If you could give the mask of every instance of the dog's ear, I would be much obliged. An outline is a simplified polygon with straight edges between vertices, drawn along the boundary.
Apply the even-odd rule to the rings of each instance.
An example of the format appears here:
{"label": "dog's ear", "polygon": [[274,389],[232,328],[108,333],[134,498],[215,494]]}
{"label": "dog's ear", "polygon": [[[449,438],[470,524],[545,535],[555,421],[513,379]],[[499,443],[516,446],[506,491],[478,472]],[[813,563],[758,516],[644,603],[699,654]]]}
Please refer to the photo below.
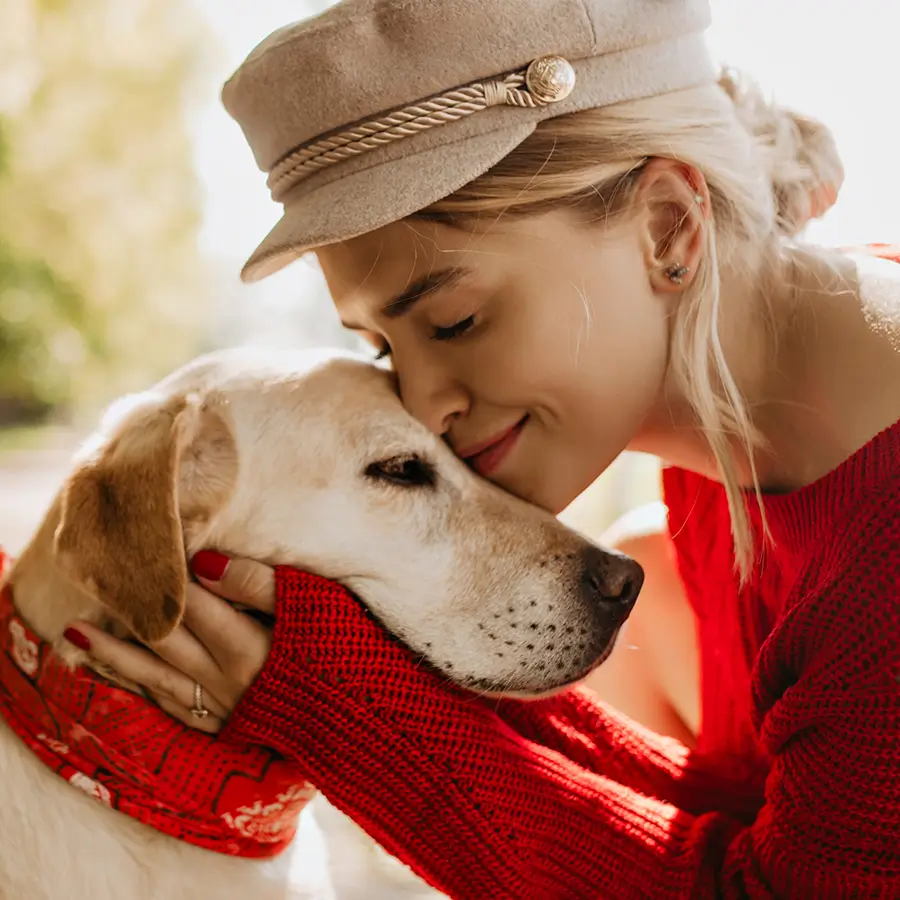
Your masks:
{"label": "dog's ear", "polygon": [[184,609],[187,574],[182,528],[179,516],[178,473],[180,451],[198,413],[196,405],[182,398],[165,402],[151,398],[129,411],[110,437],[81,463],[62,490],[61,520],[55,536],[55,554],[60,565],[70,578],[110,609],[140,640],[154,642],[168,636],[180,623]]}

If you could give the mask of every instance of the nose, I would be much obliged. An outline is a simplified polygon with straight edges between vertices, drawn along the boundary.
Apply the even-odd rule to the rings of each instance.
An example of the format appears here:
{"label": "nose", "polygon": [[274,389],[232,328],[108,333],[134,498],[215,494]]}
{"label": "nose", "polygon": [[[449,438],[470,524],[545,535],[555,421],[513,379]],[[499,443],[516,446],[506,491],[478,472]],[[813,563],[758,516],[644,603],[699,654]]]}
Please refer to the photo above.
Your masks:
{"label": "nose", "polygon": [[467,413],[470,403],[468,394],[464,386],[447,373],[427,364],[416,367],[415,371],[401,371],[396,359],[398,385],[401,399],[408,412],[421,422],[435,435],[442,436],[449,431],[451,423],[457,418]]}
{"label": "nose", "polygon": [[592,607],[602,612],[611,627],[617,627],[624,623],[633,608],[643,584],[644,574],[642,567],[634,560],[622,554],[590,545],[583,554],[582,596]]}

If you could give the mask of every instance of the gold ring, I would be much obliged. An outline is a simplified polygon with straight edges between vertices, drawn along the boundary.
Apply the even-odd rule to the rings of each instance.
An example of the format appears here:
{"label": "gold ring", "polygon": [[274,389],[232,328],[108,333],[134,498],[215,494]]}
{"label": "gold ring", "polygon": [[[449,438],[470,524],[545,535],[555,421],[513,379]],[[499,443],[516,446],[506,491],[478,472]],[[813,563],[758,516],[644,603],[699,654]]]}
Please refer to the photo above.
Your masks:
{"label": "gold ring", "polygon": [[194,706],[191,710],[191,713],[195,718],[202,719],[209,715],[209,711],[203,704],[203,687],[197,682],[195,682],[194,691]]}

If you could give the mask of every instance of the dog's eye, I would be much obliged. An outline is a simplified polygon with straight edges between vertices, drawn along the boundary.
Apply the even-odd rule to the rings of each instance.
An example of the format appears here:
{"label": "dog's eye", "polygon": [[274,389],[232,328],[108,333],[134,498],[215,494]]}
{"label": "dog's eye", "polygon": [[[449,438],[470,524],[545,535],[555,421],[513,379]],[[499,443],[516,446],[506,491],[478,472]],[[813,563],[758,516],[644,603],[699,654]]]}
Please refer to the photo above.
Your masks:
{"label": "dog's eye", "polygon": [[403,486],[433,486],[436,480],[434,468],[429,463],[414,455],[394,457],[370,464],[365,471],[366,476],[379,480]]}

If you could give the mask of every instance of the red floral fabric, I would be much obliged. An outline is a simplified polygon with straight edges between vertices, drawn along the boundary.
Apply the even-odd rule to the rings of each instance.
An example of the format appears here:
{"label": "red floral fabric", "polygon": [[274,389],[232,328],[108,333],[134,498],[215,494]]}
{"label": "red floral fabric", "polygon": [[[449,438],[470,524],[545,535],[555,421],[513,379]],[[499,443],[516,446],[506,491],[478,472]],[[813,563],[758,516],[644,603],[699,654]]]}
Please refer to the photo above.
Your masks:
{"label": "red floral fabric", "polygon": [[16,613],[9,588],[0,591],[0,715],[38,758],[75,788],[167,835],[227,855],[256,858],[271,857],[283,850],[294,836],[300,812],[313,794],[294,765],[271,750],[219,740],[175,721],[148,700],[115,686],[86,669],[69,670]]}

